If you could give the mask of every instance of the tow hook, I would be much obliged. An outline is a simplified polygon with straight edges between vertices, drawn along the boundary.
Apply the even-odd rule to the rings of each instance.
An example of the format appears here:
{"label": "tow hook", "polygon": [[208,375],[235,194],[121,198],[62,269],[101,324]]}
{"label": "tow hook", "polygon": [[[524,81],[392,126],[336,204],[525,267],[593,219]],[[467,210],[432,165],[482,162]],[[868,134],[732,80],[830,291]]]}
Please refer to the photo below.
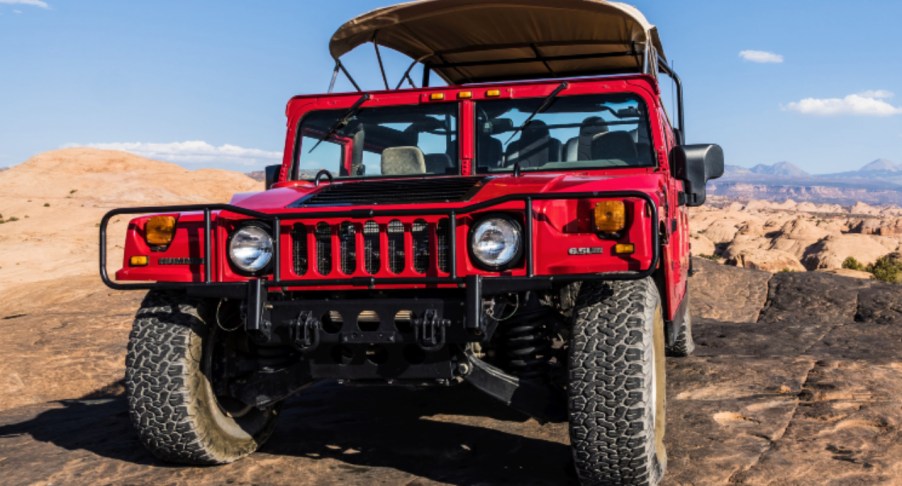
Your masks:
{"label": "tow hook", "polygon": [[423,318],[418,318],[413,320],[413,324],[416,342],[420,348],[426,351],[433,351],[439,349],[445,345],[446,339],[446,330],[451,324],[450,320],[440,318],[437,310],[433,309],[429,309],[424,312]]}
{"label": "tow hook", "polygon": [[304,352],[316,349],[320,343],[320,333],[322,326],[320,321],[314,317],[312,312],[308,311],[302,311],[299,315],[297,320],[292,323],[292,341],[295,347]]}

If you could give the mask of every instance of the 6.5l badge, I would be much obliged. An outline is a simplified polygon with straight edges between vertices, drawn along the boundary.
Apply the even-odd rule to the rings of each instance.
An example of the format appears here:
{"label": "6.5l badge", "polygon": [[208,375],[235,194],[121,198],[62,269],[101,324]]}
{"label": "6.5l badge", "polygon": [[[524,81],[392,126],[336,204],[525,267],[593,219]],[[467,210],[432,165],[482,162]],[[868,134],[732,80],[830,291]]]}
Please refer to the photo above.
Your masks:
{"label": "6.5l badge", "polygon": [[603,254],[603,248],[599,247],[577,247],[568,249],[568,254],[573,256],[582,255],[596,255]]}

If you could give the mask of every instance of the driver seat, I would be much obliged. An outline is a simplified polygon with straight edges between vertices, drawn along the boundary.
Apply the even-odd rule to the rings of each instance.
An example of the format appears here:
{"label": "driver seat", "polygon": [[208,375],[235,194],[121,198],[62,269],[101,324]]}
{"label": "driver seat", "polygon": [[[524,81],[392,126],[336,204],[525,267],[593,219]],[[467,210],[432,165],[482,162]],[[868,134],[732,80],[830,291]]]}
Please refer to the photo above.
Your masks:
{"label": "driver seat", "polygon": [[560,160],[561,142],[551,137],[548,126],[540,120],[534,120],[523,130],[520,138],[508,146],[505,155],[505,166],[511,166],[518,162],[522,168],[531,167],[539,167],[548,163]]}

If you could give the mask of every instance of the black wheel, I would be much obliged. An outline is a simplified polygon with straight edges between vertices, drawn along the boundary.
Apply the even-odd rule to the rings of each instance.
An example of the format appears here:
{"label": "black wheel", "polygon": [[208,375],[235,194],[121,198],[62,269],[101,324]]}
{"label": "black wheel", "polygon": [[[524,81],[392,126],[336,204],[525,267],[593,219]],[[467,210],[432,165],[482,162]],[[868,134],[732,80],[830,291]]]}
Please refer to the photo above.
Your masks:
{"label": "black wheel", "polygon": [[272,432],[276,415],[274,407],[261,410],[244,404],[224,394],[220,381],[223,353],[229,352],[229,341],[224,333],[206,322],[207,311],[203,301],[189,299],[182,295],[151,291],[145,298],[136,316],[129,341],[126,363],[126,384],[130,417],[144,445],[155,455],[163,460],[194,465],[211,465],[231,462],[257,450]]}
{"label": "black wheel", "polygon": [[664,326],[660,296],[652,279],[634,281],[583,283],[574,308],[569,355],[569,374],[568,387],[570,436],[577,474],[583,484],[656,485],[666,469],[666,454],[663,442],[665,426]]}
{"label": "black wheel", "polygon": [[687,293],[684,298],[683,310],[679,323],[674,323],[678,326],[676,330],[676,337],[673,345],[666,348],[666,353],[668,356],[681,357],[686,357],[692,354],[695,349],[695,344],[693,339],[691,314],[690,313],[689,294]]}

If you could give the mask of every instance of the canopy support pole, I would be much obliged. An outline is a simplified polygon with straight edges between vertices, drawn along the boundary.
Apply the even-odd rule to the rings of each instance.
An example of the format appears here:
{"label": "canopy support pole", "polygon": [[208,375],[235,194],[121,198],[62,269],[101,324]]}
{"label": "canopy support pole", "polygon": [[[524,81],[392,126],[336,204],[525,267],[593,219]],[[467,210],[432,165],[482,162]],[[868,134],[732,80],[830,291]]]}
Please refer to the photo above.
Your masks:
{"label": "canopy support pole", "polygon": [[336,60],[337,66],[345,75],[352,84],[357,91],[358,92],[362,92],[362,90],[355,80],[341,62],[340,60]]}
{"label": "canopy support pole", "polygon": [[425,88],[429,87],[431,68],[427,65],[424,64],[423,76],[422,87]]}
{"label": "canopy support pole", "polygon": [[674,70],[658,55],[658,69],[669,76],[675,83],[677,91],[677,116],[681,140],[677,141],[681,144],[684,144],[686,139],[685,132],[685,128],[683,96],[683,86],[680,78]]}
{"label": "canopy support pole", "polygon": [[337,61],[332,74],[332,75],[328,91],[331,94],[334,90],[335,85],[339,74],[340,69],[339,64]]}
{"label": "canopy support pole", "polygon": [[411,72],[418,63],[422,62],[425,58],[425,57],[418,59],[414,59],[404,73],[401,79],[397,85],[395,89],[399,89],[406,79],[412,88],[416,88],[416,86],[411,76],[410,77]]}
{"label": "canopy support pole", "polygon": [[383,61],[377,40],[378,31],[375,31],[373,37],[372,42],[374,46],[375,52],[379,66],[381,75],[383,79],[384,85],[386,90],[391,90],[389,84]]}

